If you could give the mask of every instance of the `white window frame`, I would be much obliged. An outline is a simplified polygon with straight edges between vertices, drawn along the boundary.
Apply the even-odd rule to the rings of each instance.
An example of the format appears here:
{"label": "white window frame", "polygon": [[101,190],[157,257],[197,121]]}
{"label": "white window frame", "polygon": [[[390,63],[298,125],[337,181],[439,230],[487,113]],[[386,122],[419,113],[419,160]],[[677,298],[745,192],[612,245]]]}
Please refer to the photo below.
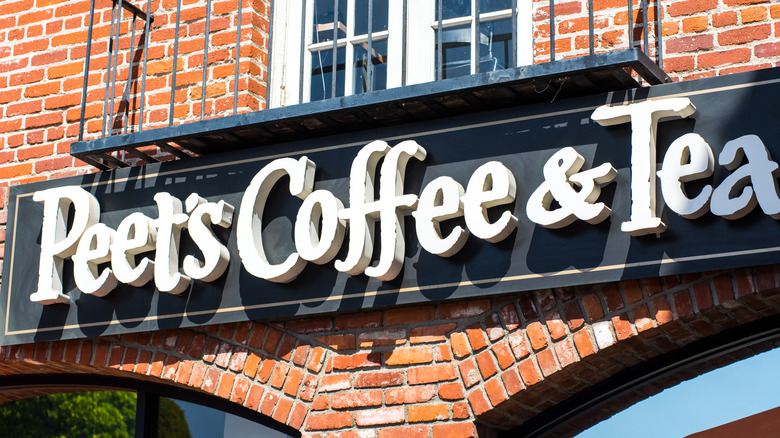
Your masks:
{"label": "white window frame", "polygon": [[[309,92],[311,85],[312,48],[332,48],[334,41],[303,45],[303,41],[310,41],[312,37],[314,12],[314,0],[275,0],[272,4],[271,57],[269,69],[269,108],[280,107],[309,101]],[[438,23],[435,11],[436,0],[406,0],[406,36],[404,37],[404,0],[389,0],[388,31],[373,32],[374,37],[387,35],[388,49],[387,88],[391,88],[434,81],[436,77],[436,49]],[[517,50],[516,57],[518,66],[532,64],[533,55],[532,0],[517,0]],[[354,26],[348,26],[346,38],[338,39],[338,47],[347,47],[345,69],[345,95],[353,95],[354,75],[354,52],[351,48],[353,44],[365,41],[366,37],[355,37]],[[472,16],[443,20],[443,28],[470,23],[474,35],[478,18],[472,12]],[[480,13],[479,18],[482,22],[511,17],[511,11]],[[475,73],[479,57],[479,46],[475,36],[471,41],[471,74]],[[354,2],[363,0],[348,0],[348,17],[354,16]],[[472,11],[476,10],[476,0],[472,0]],[[406,75],[403,79],[404,64]],[[406,45],[404,58],[404,40]]]}

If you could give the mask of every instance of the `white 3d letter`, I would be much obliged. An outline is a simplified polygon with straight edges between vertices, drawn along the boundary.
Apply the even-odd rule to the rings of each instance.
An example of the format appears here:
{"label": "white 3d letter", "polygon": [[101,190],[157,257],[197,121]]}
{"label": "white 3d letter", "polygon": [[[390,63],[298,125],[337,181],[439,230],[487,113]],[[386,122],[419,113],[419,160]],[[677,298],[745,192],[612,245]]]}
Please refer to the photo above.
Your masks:
{"label": "white 3d letter", "polygon": [[[778,164],[770,159],[768,151],[759,137],[752,135],[745,135],[725,144],[723,149],[719,156],[719,164],[733,171],[712,193],[711,210],[714,214],[730,219],[738,219],[748,214],[758,204],[766,214],[775,219],[780,219],[780,201],[778,197],[776,175],[778,171]],[[745,156],[748,163],[739,166]],[[747,186],[748,182],[753,188]]]}
{"label": "white 3d letter", "polygon": [[153,221],[157,229],[157,235],[154,271],[155,285],[159,291],[178,295],[184,292],[189,286],[191,279],[179,272],[179,246],[181,230],[187,222],[188,216],[183,213],[182,202],[168,193],[160,192],[155,195],[154,199],[157,204],[159,213],[158,218]]}
{"label": "white 3d letter", "polygon": [[110,258],[110,246],[113,240],[114,231],[100,222],[90,227],[82,236],[76,253],[72,258],[74,265],[74,278],[77,288],[84,293],[101,297],[105,296],[116,287],[117,280],[110,268],[106,268],[98,275],[98,264],[108,262]]}
{"label": "white 3d letter", "polygon": [[664,158],[662,169],[657,172],[661,185],[663,199],[669,208],[681,216],[688,219],[695,219],[706,213],[712,189],[711,185],[704,186],[699,195],[692,199],[687,197],[683,183],[711,176],[714,168],[714,158],[712,150],[703,138],[699,134],[689,133],[675,140],[670,146]]}
{"label": "white 3d letter", "polygon": [[254,276],[278,283],[285,283],[295,279],[305,266],[306,261],[299,256],[297,252],[291,253],[284,262],[275,265],[270,263],[267,258],[262,239],[262,218],[267,199],[274,185],[286,174],[290,177],[289,190],[291,195],[304,199],[312,192],[316,165],[305,156],[297,160],[290,158],[285,158],[274,160],[259,171],[252,180],[243,196],[237,221],[237,243],[240,257],[246,270]]}
{"label": "white 3d letter", "polygon": [[216,280],[222,275],[228,266],[230,258],[229,250],[215,237],[210,228],[210,224],[226,228],[230,227],[234,210],[233,206],[221,200],[216,203],[208,202],[193,192],[185,201],[185,207],[190,216],[187,226],[189,234],[204,256],[204,261],[200,262],[194,255],[187,255],[183,262],[183,270],[186,275],[192,278],[209,282]]}
{"label": "white 3d letter", "polygon": [[476,236],[493,244],[501,241],[511,234],[519,220],[509,211],[504,211],[496,222],[490,224],[487,212],[487,208],[508,204],[514,201],[516,192],[516,182],[512,172],[501,163],[496,161],[491,161],[480,166],[472,175],[467,186],[466,193],[463,197],[464,215],[467,227]]}
{"label": "white 3d letter", "polygon": [[[80,187],[72,186],[67,186],[35,192],[32,197],[34,201],[43,203],[43,219],[41,235],[41,251],[39,267],[38,290],[29,296],[31,301],[43,304],[65,303],[70,301],[69,297],[63,294],[62,281],[62,271],[65,258],[71,257],[76,251],[81,235],[91,226],[98,222],[100,214],[100,207],[96,198],[90,193]],[[74,206],[74,214],[71,229],[67,229],[68,219],[67,215],[70,204]]]}
{"label": "white 3d letter", "polygon": [[670,99],[652,100],[621,106],[601,106],[594,111],[591,118],[603,126],[617,125],[630,122],[632,131],[631,144],[631,209],[630,220],[621,225],[622,231],[634,236],[665,232],[666,226],[656,214],[656,132],[658,120],[663,117],[676,116],[687,117],[695,112],[695,108],[688,98],[668,98]]}
{"label": "white 3d letter", "polygon": [[[349,221],[349,236],[348,251],[344,260],[335,260],[334,267],[339,271],[352,275],[360,275],[370,263],[373,249],[374,227],[373,221],[378,215],[378,209],[374,206],[374,183],[376,170],[379,160],[391,149],[385,141],[374,141],[360,149],[353,162],[350,172],[349,207],[339,211],[339,217]],[[367,216],[371,216],[371,221],[367,221]]]}
{"label": "white 3d letter", "polygon": [[[301,258],[321,265],[327,263],[335,257],[342,244],[345,232],[345,221],[338,218],[338,211],[343,209],[343,204],[331,192],[324,190],[318,190],[313,192],[305,199],[298,212],[295,225],[295,246]],[[322,223],[319,232],[320,219]]]}
{"label": "white 3d letter", "polygon": [[461,184],[450,177],[442,176],[431,181],[423,190],[420,196],[417,210],[412,213],[415,219],[417,237],[422,247],[429,252],[444,257],[449,257],[457,253],[465,244],[469,235],[468,231],[460,226],[456,226],[446,238],[441,235],[440,222],[446,220],[463,216],[464,210],[462,199],[465,192]]}
{"label": "white 3d letter", "polygon": [[129,215],[120,223],[111,246],[111,266],[114,274],[118,281],[137,287],[145,285],[154,275],[154,262],[147,257],[143,257],[136,267],[135,256],[141,253],[153,250],[155,246],[157,229],[152,225],[152,220],[141,213],[137,212]]}
{"label": "white 3d letter", "polygon": [[380,198],[376,203],[380,218],[380,252],[377,266],[370,266],[365,269],[365,275],[387,281],[394,279],[401,271],[405,251],[404,216],[407,210],[415,208],[418,201],[417,195],[409,194],[403,194],[405,170],[409,159],[413,157],[420,161],[425,159],[427,152],[414,141],[409,140],[392,147],[386,156],[380,171]]}

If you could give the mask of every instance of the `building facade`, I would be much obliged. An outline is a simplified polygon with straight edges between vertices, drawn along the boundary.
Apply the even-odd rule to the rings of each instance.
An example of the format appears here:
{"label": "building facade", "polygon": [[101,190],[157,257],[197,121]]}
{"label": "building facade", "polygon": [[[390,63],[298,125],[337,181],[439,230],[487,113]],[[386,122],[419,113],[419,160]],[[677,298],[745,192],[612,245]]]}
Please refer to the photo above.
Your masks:
{"label": "building facade", "polygon": [[[780,61],[780,4],[758,0],[668,0],[657,3],[573,0],[549,2],[472,2],[472,8],[437,14],[433,2],[373,0],[370,9],[386,5],[387,13],[372,12],[379,19],[342,27],[337,8],[359,15],[360,1],[279,3],[260,0],[130,2],[136,11],[119,1],[7,0],[0,4],[0,184],[5,225],[13,187],[123,168],[140,170],[173,160],[198,165],[230,149],[274,155],[289,142],[364,132],[366,127],[407,129],[411,124],[522,106],[489,99],[449,105],[447,90],[420,92],[405,102],[401,123],[382,119],[382,112],[394,106],[394,90],[420,90],[430,83],[461,84],[455,77],[487,78],[502,67],[560,65],[600,71],[595,66],[574,64],[580,59],[637,47],[675,83],[770,69]],[[118,333],[81,328],[81,333],[51,340],[11,341],[0,347],[0,398],[5,401],[62,391],[52,376],[61,377],[68,389],[89,387],[84,378],[95,378],[101,385],[207,394],[259,413],[281,429],[312,437],[375,437],[540,436],[570,436],[667,387],[777,346],[773,333],[780,304],[778,266],[770,257],[734,269],[702,268],[687,273],[592,281],[446,299],[434,294],[427,302],[358,305],[288,316],[225,321],[192,318],[193,324],[162,323]],[[610,92],[619,99],[642,99],[642,90],[657,80],[634,67],[628,75],[642,86],[636,94],[567,72],[523,84],[539,97],[527,111],[546,112],[555,104]],[[253,148],[225,136],[215,142],[175,139],[199,127],[249,115],[270,120],[245,119],[271,132]],[[338,119],[372,91],[386,89],[372,114],[353,123]],[[110,145],[110,138],[131,133],[151,133],[147,144]],[[326,114],[316,124],[295,108]],[[332,2],[337,10],[318,14],[313,7]],[[434,116],[413,109],[419,101],[433,109]],[[171,137],[154,138],[155,129],[170,129]],[[92,154],[94,145],[109,145],[108,153]],[[10,245],[5,247],[5,264],[12,259]],[[74,153],[74,141],[86,147]]]}

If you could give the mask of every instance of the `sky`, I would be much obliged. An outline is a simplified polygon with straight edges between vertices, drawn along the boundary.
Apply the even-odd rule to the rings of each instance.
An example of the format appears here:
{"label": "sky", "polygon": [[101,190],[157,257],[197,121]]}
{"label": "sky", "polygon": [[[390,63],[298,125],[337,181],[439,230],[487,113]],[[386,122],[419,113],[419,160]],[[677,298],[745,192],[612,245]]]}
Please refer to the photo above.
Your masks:
{"label": "sky", "polygon": [[632,438],[682,437],[770,409],[780,406],[780,348],[779,348],[713,371],[663,391],[627,409],[579,434],[576,438],[597,438],[625,436],[627,430],[631,431]]}

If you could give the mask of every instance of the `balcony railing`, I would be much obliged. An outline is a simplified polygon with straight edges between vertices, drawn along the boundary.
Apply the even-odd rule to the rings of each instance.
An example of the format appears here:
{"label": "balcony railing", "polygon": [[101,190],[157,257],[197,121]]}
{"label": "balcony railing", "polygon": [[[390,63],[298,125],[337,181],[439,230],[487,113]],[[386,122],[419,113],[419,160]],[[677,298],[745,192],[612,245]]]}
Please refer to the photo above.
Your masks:
{"label": "balcony railing", "polygon": [[[660,0],[627,0],[625,9],[594,10],[594,0],[536,2],[533,16],[534,41],[533,65],[519,66],[515,55],[506,70],[351,96],[332,102],[327,100],[262,111],[266,100],[268,42],[257,19],[265,14],[240,0],[211,0],[183,6],[182,0],[160,0],[153,12],[151,0],[137,6],[126,0],[113,0],[110,7],[91,2],[78,140],[71,147],[71,154],[100,169],[124,167],[136,159],[151,163],[171,156],[182,158],[233,148],[250,147],[318,135],[442,116],[463,112],[639,86],[641,82],[655,84],[670,81],[663,71]],[[513,44],[517,44],[517,14],[513,14]],[[437,44],[442,48],[442,26],[437,31]],[[517,10],[517,0],[512,0],[512,10]]]}

